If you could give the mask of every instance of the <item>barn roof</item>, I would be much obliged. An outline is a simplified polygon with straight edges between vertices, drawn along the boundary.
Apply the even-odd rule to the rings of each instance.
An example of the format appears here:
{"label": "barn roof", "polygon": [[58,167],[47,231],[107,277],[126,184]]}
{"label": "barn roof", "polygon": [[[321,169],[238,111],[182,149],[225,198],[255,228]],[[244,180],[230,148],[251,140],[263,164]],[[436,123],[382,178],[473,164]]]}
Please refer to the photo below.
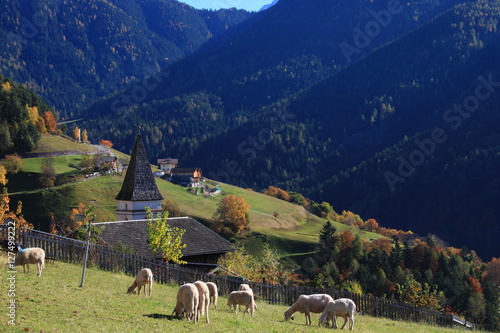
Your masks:
{"label": "barn roof", "polygon": [[[200,255],[224,253],[234,251],[235,249],[232,244],[199,222],[190,217],[180,217],[176,218],[168,218],[167,223],[172,227],[178,227],[187,230],[182,239],[182,242],[187,245],[182,251],[184,257]],[[128,221],[119,221],[115,222],[93,223],[95,225],[104,227],[100,237],[111,246],[115,246],[121,244],[129,246],[136,250],[137,254],[152,257],[156,257],[152,252],[147,241],[147,220],[132,220]]]}
{"label": "barn roof", "polygon": [[123,182],[121,190],[115,200],[137,201],[164,200],[157,187],[147,156],[145,148],[140,133],[136,138],[133,150],[125,178]]}

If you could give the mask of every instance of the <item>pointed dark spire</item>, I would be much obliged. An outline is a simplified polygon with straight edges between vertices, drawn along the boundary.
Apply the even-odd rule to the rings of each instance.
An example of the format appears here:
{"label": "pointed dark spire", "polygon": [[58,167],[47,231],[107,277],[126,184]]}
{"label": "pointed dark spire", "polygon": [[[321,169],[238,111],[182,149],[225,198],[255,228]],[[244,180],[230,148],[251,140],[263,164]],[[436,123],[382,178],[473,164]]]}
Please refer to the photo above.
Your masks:
{"label": "pointed dark spire", "polygon": [[139,134],[136,138],[130,161],[124,181],[121,190],[115,200],[137,201],[164,200],[157,187],[147,156],[141,135]]}

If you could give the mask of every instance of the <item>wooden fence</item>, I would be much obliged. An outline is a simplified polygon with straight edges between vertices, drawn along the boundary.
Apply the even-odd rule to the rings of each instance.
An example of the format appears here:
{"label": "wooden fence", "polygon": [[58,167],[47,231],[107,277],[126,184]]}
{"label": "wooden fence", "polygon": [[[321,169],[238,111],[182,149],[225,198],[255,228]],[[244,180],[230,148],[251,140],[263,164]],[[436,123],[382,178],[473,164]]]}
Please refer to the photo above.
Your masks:
{"label": "wooden fence", "polygon": [[[302,294],[327,293],[335,299],[344,297],[352,299],[355,303],[358,311],[371,316],[382,317],[399,320],[423,322],[435,325],[448,326],[464,326],[470,328],[474,328],[473,324],[450,314],[419,307],[397,301],[328,288],[317,288],[302,286],[290,286],[274,285],[246,282],[251,285],[256,299],[272,304],[291,305]],[[146,267],[152,269],[156,282],[179,285],[198,280],[215,282],[218,286],[220,295],[227,295],[231,292],[238,289],[243,280],[240,278],[201,273],[197,271],[170,265],[160,261],[145,257],[112,250],[102,245],[90,244],[88,264],[109,271],[121,271],[133,277],[141,268]],[[45,250],[47,259],[51,259],[74,263],[82,263],[85,252],[86,242],[50,234],[35,230],[27,230],[17,234],[17,240],[26,247],[40,247]],[[7,239],[7,231],[0,229],[0,239]]]}

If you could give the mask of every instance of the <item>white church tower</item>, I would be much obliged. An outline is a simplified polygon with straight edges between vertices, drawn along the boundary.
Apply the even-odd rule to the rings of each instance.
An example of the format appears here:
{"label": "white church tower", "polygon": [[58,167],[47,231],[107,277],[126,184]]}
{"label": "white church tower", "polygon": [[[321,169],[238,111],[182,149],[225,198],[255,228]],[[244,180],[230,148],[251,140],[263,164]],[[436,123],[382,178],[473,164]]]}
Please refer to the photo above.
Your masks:
{"label": "white church tower", "polygon": [[136,139],[131,158],[121,190],[116,198],[117,202],[117,221],[145,219],[145,207],[150,207],[151,211],[155,214],[162,209],[161,205],[163,198],[156,185],[149,161],[148,160],[145,148],[140,133]]}

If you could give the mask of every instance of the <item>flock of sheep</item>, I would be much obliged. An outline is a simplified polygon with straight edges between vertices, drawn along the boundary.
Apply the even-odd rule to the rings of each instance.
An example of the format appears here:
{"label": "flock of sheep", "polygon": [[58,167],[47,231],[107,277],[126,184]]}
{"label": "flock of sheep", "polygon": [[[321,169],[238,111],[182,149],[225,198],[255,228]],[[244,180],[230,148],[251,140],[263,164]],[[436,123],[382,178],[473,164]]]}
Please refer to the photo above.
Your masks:
{"label": "flock of sheep", "polygon": [[[342,330],[349,321],[349,329],[353,331],[356,306],[352,299],[342,298],[335,300],[329,294],[315,294],[311,295],[301,295],[297,300],[284,314],[285,320],[293,319],[294,312],[305,313],[306,325],[312,325],[310,313],[321,313],[318,326],[328,326],[331,320],[331,328],[337,328],[337,317],[344,317],[344,323],[341,328]],[[182,320],[184,313],[189,321],[196,323],[202,315],[209,324],[209,307],[212,303],[217,309],[218,290],[217,285],[212,282],[197,281],[193,283],[186,283],[178,288],[176,306],[171,314]],[[237,314],[237,306],[246,306],[244,313],[250,312],[252,318],[257,307],[252,290],[248,284],[241,284],[238,291],[231,292],[228,297],[227,306]],[[40,248],[19,249],[15,257],[15,266],[22,265],[25,272],[26,265],[32,264],[36,264],[38,268],[37,276],[41,276],[45,260],[45,251]],[[135,293],[137,287],[139,296],[143,287],[145,296],[148,288],[148,297],[152,296],[153,278],[152,271],[147,267],[138,272],[133,283],[128,289],[127,293]]]}
{"label": "flock of sheep", "polygon": [[[344,323],[341,328],[342,330],[349,321],[349,329],[353,331],[354,323],[354,314],[356,310],[356,305],[351,299],[343,298],[335,300],[328,294],[315,294],[311,295],[301,295],[293,305],[288,310],[284,312],[285,321],[293,318],[294,312],[304,313],[306,318],[306,325],[311,325],[311,320],[310,313],[321,313],[319,321],[319,326],[328,326],[331,320],[331,328],[337,328],[337,317],[344,317]],[[180,286],[177,293],[176,304],[171,316],[182,319],[185,313],[188,321],[196,323],[202,315],[206,317],[206,323],[209,323],[209,307],[212,303],[217,309],[218,290],[217,285],[212,282],[197,281],[193,283],[187,283]],[[248,284],[241,284],[238,291],[234,291],[229,294],[227,302],[227,306],[237,314],[237,307],[242,306],[246,307],[243,314],[249,312],[253,318],[254,312],[257,308],[252,290]],[[146,294],[146,286],[149,286],[149,297],[151,297],[153,279],[153,275],[150,269],[145,268],[138,273],[133,283],[128,289],[128,293],[135,293],[135,289],[139,288],[138,293],[140,296],[140,290],[144,285],[144,294]]]}

